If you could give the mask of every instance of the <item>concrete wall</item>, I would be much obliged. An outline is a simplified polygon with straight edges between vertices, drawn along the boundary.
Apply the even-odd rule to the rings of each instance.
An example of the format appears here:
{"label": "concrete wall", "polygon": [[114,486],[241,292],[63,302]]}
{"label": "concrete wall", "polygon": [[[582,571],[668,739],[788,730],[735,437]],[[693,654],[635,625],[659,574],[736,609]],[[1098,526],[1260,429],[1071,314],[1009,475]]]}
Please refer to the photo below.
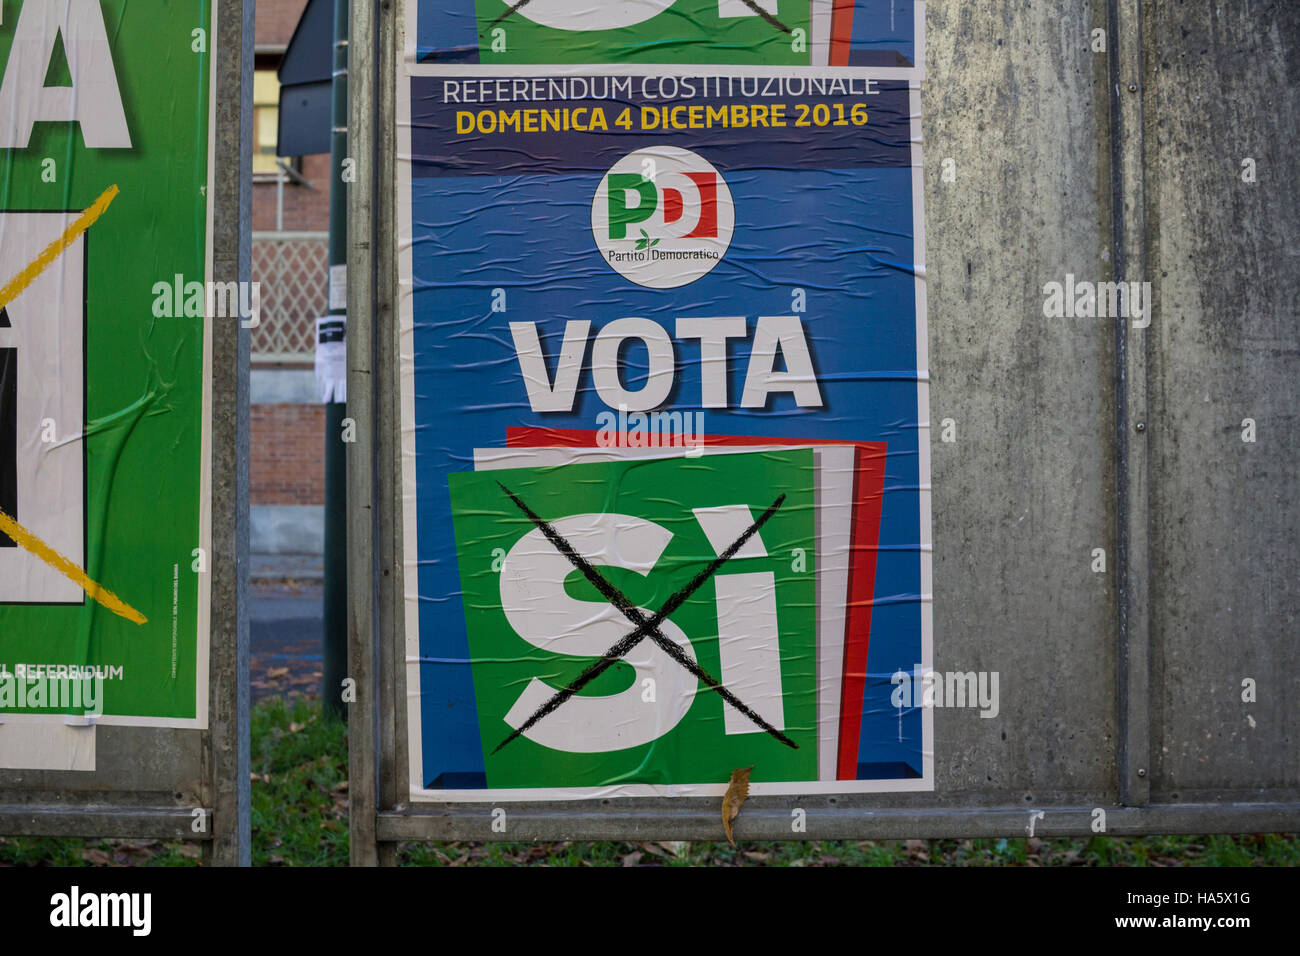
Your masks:
{"label": "concrete wall", "polygon": [[[1002,701],[999,719],[981,719],[974,710],[936,710],[936,790],[947,795],[969,790],[1004,805],[1052,797],[1103,802],[1114,790],[1116,713],[1112,700],[1116,681],[1114,576],[1090,571],[1092,548],[1110,546],[1114,536],[1113,339],[1112,324],[1098,319],[1048,320],[1043,317],[1043,284],[1072,274],[1097,280],[1111,270],[1106,59],[1089,51],[1089,32],[1101,15],[1091,6],[1068,2],[1039,3],[1029,7],[948,2],[928,4],[928,75],[922,90],[930,344],[934,543],[935,670],[999,671]],[[940,423],[950,417],[956,425],[956,442],[940,442]],[[943,161],[954,161],[956,182],[942,181]]]}
{"label": "concrete wall", "polygon": [[[1262,790],[1295,793],[1300,781],[1300,534],[1300,201],[1297,197],[1300,102],[1300,4],[1275,0],[1228,4],[1166,2],[1144,5],[1143,67],[1147,85],[1146,184],[1150,269],[1160,308],[1148,339],[1151,477],[1153,789],[1163,798],[1188,800],[1209,789],[1255,799]],[[1241,681],[1248,676],[1258,683],[1258,702],[1243,703]],[[1241,441],[1245,417],[1256,422],[1256,442]],[[1242,160],[1255,160],[1256,183],[1244,183]]]}
{"label": "concrete wall", "polygon": [[[936,0],[928,5],[928,77],[923,84],[934,501],[936,670],[998,670],[1002,676],[1002,715],[985,721],[972,711],[936,711],[937,794],[941,803],[1173,803],[1215,798],[1295,801],[1300,788],[1300,677],[1300,574],[1296,573],[1300,515],[1297,396],[1300,386],[1300,223],[1295,146],[1300,118],[1300,6],[1263,0],[1233,4],[1177,2],[989,4]],[[1152,282],[1154,309],[1149,329],[1126,328],[1122,355],[1114,319],[1045,319],[1042,287],[1049,281],[1115,279],[1118,250],[1127,279]],[[1242,703],[1242,678],[1258,681],[1258,702]],[[1107,29],[1108,52],[1091,51],[1093,29]],[[956,423],[957,442],[938,440],[945,417]],[[1107,572],[1091,570],[1093,548],[1106,549]],[[1242,442],[1242,419],[1257,422],[1257,442]],[[1246,156],[1256,161],[1257,182],[1241,180]],[[956,182],[941,178],[946,157],[955,162]]]}

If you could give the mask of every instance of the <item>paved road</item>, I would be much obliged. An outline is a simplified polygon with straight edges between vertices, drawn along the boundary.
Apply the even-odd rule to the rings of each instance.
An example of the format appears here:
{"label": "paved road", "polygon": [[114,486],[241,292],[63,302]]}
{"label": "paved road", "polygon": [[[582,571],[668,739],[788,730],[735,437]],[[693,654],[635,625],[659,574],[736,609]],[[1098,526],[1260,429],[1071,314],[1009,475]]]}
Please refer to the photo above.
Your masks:
{"label": "paved road", "polygon": [[319,695],[322,676],[322,592],[319,584],[295,584],[255,581],[251,588],[250,627],[251,649],[251,694],[254,702],[273,696]]}

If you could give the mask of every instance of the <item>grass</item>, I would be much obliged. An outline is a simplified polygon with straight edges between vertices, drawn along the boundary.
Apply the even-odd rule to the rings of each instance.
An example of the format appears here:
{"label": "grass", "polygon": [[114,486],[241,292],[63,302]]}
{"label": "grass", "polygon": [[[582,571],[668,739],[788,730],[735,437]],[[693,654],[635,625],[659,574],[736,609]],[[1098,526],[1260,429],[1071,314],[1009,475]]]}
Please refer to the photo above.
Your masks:
{"label": "grass", "polygon": [[[477,843],[403,844],[398,851],[399,864],[407,866],[816,866],[1188,866],[1300,866],[1300,836],[1266,834],[1239,836],[1153,836],[1140,838],[940,840],[743,843],[734,849],[725,843],[689,842],[627,843]],[[321,715],[318,700],[299,696],[289,701],[277,697],[260,703],[253,709],[251,738],[253,863],[259,866],[343,866],[348,860],[346,729],[339,720]],[[0,866],[161,866],[196,865],[202,855],[195,844],[142,841],[0,838]]]}
{"label": "grass", "polygon": [[341,720],[323,715],[317,699],[298,697],[288,704],[282,697],[264,701],[254,708],[251,733],[253,865],[286,865],[309,866],[346,865],[349,849],[347,806],[347,759],[346,726]]}

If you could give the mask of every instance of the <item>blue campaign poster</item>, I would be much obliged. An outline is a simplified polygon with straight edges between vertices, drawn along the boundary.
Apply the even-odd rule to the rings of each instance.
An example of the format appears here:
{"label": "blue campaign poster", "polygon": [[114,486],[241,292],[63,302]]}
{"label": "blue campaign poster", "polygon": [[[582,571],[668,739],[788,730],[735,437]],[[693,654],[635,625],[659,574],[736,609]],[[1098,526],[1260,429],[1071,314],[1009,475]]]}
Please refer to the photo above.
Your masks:
{"label": "blue campaign poster", "polygon": [[763,76],[721,74],[452,76],[416,65],[402,85],[399,195],[402,307],[405,574],[412,798],[449,801],[721,793],[737,759],[756,763],[752,794],[921,790],[933,788],[932,713],[896,702],[897,676],[931,666],[929,445],[918,95],[915,83],[820,72]]}

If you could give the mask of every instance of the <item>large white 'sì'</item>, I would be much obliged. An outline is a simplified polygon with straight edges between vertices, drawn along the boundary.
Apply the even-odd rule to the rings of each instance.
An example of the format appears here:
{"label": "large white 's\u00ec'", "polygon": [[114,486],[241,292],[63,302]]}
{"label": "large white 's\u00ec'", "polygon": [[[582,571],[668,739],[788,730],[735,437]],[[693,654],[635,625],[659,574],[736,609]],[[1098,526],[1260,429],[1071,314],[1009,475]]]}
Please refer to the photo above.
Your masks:
{"label": "large white 's\u00ec'", "polygon": [[[595,753],[621,750],[648,743],[672,731],[690,709],[698,684],[697,678],[666,654],[652,639],[645,638],[622,659],[636,671],[632,685],[618,694],[603,696],[575,695],[522,735],[543,746],[564,752]],[[537,528],[515,543],[500,566],[501,606],[512,628],[529,643],[554,654],[598,658],[634,628],[627,616],[606,601],[580,601],[566,594],[565,581],[576,569]],[[674,535],[653,521],[622,514],[579,514],[551,522],[554,530],[594,567],[618,567],[648,576]],[[558,690],[534,676],[503,719],[516,730]],[[667,619],[658,625],[664,636],[681,646],[687,657],[695,661],[695,653],[684,631]],[[654,612],[641,609],[647,619]]]}

